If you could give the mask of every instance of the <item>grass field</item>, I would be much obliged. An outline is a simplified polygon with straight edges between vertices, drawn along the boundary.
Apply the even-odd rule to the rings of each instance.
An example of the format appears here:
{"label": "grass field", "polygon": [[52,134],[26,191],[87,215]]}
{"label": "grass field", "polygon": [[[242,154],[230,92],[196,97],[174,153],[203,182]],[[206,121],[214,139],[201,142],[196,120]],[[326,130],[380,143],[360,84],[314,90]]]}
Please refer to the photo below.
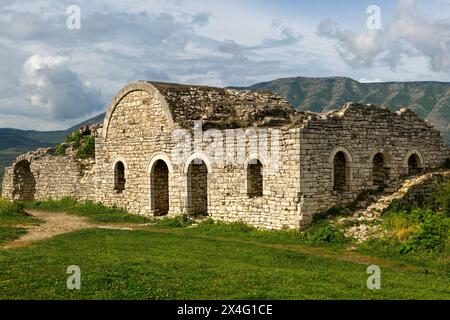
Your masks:
{"label": "grass field", "polygon": [[[240,223],[229,224],[206,221],[195,227],[187,227],[191,223],[179,218],[160,221],[152,226],[142,225],[135,231],[88,229],[62,235],[21,248],[0,250],[0,299],[450,299],[450,276],[448,258],[430,256],[425,263],[423,258],[415,256],[395,256],[382,258],[377,252],[350,250],[351,243],[340,242],[332,244],[315,243],[298,232],[278,232],[260,231]],[[367,265],[378,264],[381,269],[381,290],[367,290]],[[68,290],[66,284],[67,275],[66,270],[69,265],[78,265],[81,270],[81,290]],[[0,225],[7,228],[17,224],[36,223],[35,219],[17,214],[5,214],[6,210],[1,214]],[[107,219],[101,219],[98,211],[91,221],[129,222],[126,212],[116,219],[112,218],[113,212],[106,214]],[[72,214],[83,214],[82,206],[67,203],[58,207],[72,210]],[[33,204],[29,206],[56,210],[56,204]]]}

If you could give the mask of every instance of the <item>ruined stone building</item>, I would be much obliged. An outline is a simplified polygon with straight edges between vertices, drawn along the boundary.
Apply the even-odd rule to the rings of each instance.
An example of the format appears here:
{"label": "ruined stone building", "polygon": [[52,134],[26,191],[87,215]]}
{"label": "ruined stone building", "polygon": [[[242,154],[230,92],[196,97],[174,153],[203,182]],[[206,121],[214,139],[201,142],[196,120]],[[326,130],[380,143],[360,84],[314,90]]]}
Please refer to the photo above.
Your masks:
{"label": "ruined stone building", "polygon": [[230,221],[243,221],[262,228],[297,228],[310,222],[314,214],[332,207],[350,203],[363,191],[369,189],[391,189],[399,185],[404,177],[425,170],[440,167],[450,153],[440,133],[407,108],[394,113],[378,106],[348,103],[341,110],[324,113],[298,112],[287,101],[272,93],[138,81],[125,86],[115,97],[109,107],[103,125],[96,134],[95,159],[89,160],[74,159],[73,155],[56,156],[52,149],[43,149],[20,156],[5,172],[3,196],[10,199],[41,199],[71,197],[81,200],[90,200],[125,208],[132,213],[147,215],[207,214],[215,219]]}

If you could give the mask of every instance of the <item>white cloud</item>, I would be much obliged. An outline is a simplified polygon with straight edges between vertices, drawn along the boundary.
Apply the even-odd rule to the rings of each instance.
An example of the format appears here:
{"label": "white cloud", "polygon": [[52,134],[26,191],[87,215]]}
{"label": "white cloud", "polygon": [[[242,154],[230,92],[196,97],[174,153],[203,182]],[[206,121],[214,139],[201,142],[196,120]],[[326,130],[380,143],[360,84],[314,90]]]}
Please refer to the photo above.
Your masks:
{"label": "white cloud", "polygon": [[83,82],[76,73],[68,67],[69,58],[62,56],[47,56],[33,55],[27,59],[23,66],[23,80],[31,106],[43,110],[50,118],[61,119],[74,119],[101,109],[104,103],[101,99],[100,92],[92,87],[88,82]]}
{"label": "white cloud", "polygon": [[366,68],[375,65],[388,65],[392,70],[403,64],[406,59],[419,55],[427,58],[431,71],[450,73],[450,17],[444,18],[434,18],[422,12],[419,1],[413,0],[398,0],[398,8],[391,21],[382,30],[370,30],[361,33],[357,33],[350,30],[342,30],[338,23],[328,19],[321,22],[318,27],[317,31],[320,36],[337,41],[336,48],[344,61],[354,68]]}

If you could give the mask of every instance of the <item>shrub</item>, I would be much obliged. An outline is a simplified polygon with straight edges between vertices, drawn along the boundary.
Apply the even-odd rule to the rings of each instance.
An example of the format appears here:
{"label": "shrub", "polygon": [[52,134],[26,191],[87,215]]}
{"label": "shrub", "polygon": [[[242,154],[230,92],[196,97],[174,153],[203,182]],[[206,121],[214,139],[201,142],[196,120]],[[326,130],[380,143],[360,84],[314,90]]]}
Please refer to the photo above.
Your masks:
{"label": "shrub", "polygon": [[426,192],[417,194],[413,200],[407,199],[405,202],[405,199],[394,200],[389,207],[389,211],[409,211],[413,211],[416,209],[427,210],[431,210],[437,212],[444,212],[448,216],[450,216],[450,179],[440,176],[434,177],[429,189]]}
{"label": "shrub", "polygon": [[347,243],[350,239],[346,238],[342,231],[339,230],[335,227],[328,221],[323,220],[314,223],[309,227],[305,231],[305,236],[307,241],[319,243],[342,244]]}
{"label": "shrub", "polygon": [[59,156],[65,156],[67,148],[68,148],[68,145],[64,143],[65,144],[57,144],[55,148],[55,154]]}
{"label": "shrub", "polygon": [[404,211],[398,212],[390,212],[385,214],[386,224],[386,228],[389,233],[389,237],[399,241],[403,241],[408,240],[411,235],[420,227],[420,219],[415,212],[411,213]]}
{"label": "shrub", "polygon": [[80,147],[78,149],[76,153],[76,158],[86,159],[95,157],[95,137],[90,135],[85,135],[87,136],[83,136]]}
{"label": "shrub", "polygon": [[56,145],[55,150],[55,154],[60,156],[64,156],[69,146],[72,146],[76,152],[74,157],[82,159],[93,158],[95,157],[95,137],[91,135],[83,135],[79,132],[75,132],[65,138],[65,143]]}
{"label": "shrub", "polygon": [[422,222],[418,230],[411,234],[409,240],[405,242],[401,248],[402,253],[421,251],[429,252],[434,251],[443,252],[448,235],[449,227],[445,220],[444,214],[440,213],[436,213],[429,210],[422,213]]}

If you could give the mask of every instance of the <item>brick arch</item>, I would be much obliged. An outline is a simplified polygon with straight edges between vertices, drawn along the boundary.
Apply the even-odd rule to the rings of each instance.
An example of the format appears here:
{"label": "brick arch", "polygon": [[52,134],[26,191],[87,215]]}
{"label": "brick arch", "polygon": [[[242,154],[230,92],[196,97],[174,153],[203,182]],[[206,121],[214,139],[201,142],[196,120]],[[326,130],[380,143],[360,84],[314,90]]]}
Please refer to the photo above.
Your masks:
{"label": "brick arch", "polygon": [[[334,148],[329,157],[328,161],[331,172],[331,186],[333,187],[333,191],[336,191],[340,193],[345,193],[351,191],[352,171],[353,164],[354,160],[352,153],[348,147],[342,146],[338,146]],[[336,172],[336,162],[335,164],[336,157],[343,154],[344,158],[342,161],[345,161],[342,168],[343,172],[341,176]],[[342,185],[337,186],[336,181],[337,176],[341,177],[344,180]]]}
{"label": "brick arch", "polygon": [[201,159],[205,164],[207,168],[209,176],[213,171],[213,168],[211,164],[211,162],[208,156],[202,153],[199,152],[191,154],[189,157],[188,156],[184,162],[182,172],[187,175],[190,163],[196,159]]}
{"label": "brick arch", "polygon": [[370,169],[370,175],[369,179],[374,187],[381,187],[388,184],[389,177],[391,173],[390,169],[392,166],[392,159],[389,152],[382,147],[378,147],[373,149],[369,156],[368,164]]}
{"label": "brick arch", "polygon": [[343,152],[346,157],[346,159],[349,163],[353,163],[354,159],[352,153],[349,148],[348,148],[344,146],[339,146],[335,148],[334,148],[329,157],[328,162],[330,164],[332,164],[337,153],[342,152]]}
{"label": "brick arch", "polygon": [[153,168],[157,161],[161,160],[165,162],[168,167],[169,171],[169,173],[173,174],[173,167],[170,158],[166,153],[162,152],[158,152],[158,153],[153,154],[151,158],[150,159],[148,166],[148,171],[147,169],[148,174],[151,174]]}
{"label": "brick arch", "polygon": [[381,147],[376,147],[378,148],[373,149],[369,156],[369,161],[367,162],[371,165],[373,161],[375,156],[378,154],[382,154],[383,157],[386,163],[386,167],[390,168],[391,166],[392,168],[392,158],[390,154],[385,148]]}
{"label": "brick arch", "polygon": [[143,81],[137,81],[139,82],[134,82],[127,85],[122,89],[119,92],[113,99],[109,106],[105,116],[103,127],[102,135],[105,140],[108,138],[109,127],[112,116],[116,108],[120,101],[130,93],[136,91],[143,91],[148,93],[151,95],[156,95],[161,102],[161,106],[168,120],[170,129],[174,126],[174,120],[172,113],[166,100],[162,94],[154,86],[147,82]]}
{"label": "brick arch", "polygon": [[171,206],[171,196],[170,192],[173,182],[172,176],[173,172],[173,167],[169,157],[164,152],[158,152],[151,157],[148,166],[149,188],[149,203],[151,212],[156,216],[166,215],[169,214]]}
{"label": "brick arch", "polygon": [[[244,186],[243,193],[250,197],[259,197],[264,195],[264,181],[265,173],[267,172],[269,163],[266,158],[260,155],[254,153],[250,153],[246,158],[244,164],[244,173],[245,171],[244,177],[245,181]],[[261,177],[256,177],[257,172],[255,171],[251,172],[251,169],[250,172],[248,167],[258,165],[258,161],[261,165]],[[262,184],[257,188],[261,190],[255,190],[256,185],[252,185],[252,179],[258,179],[258,184]]]}
{"label": "brick arch", "polygon": [[418,149],[414,148],[408,151],[403,160],[403,168],[405,173],[407,174],[411,174],[410,170],[409,165],[410,158],[414,156],[417,161],[416,166],[416,168],[415,168],[417,172],[413,172],[413,174],[418,173],[421,169],[425,168],[425,160],[423,155]]}
{"label": "brick arch", "polygon": [[403,167],[406,168],[408,167],[408,161],[411,156],[415,154],[418,158],[419,159],[418,168],[422,168],[421,169],[425,167],[425,160],[423,155],[422,152],[415,148],[413,148],[408,151],[403,160]]}
{"label": "brick arch", "polygon": [[[122,193],[126,188],[126,182],[128,174],[128,168],[126,160],[122,157],[116,157],[112,163],[112,167],[111,168],[113,171],[113,182],[112,180],[113,189],[117,191],[117,193]],[[124,182],[123,183],[123,190],[122,188],[121,190],[119,185],[121,182],[117,180],[121,177],[118,177],[118,172],[116,172],[118,164],[121,162],[124,168],[123,177]],[[118,186],[120,188],[117,190]]]}
{"label": "brick arch", "polygon": [[[207,156],[201,153],[194,153],[188,157],[184,163],[183,171],[184,180],[185,200],[186,210],[189,215],[204,214],[209,214],[210,200],[210,183],[212,172],[211,162]],[[194,161],[199,158],[202,162],[198,164]]]}

